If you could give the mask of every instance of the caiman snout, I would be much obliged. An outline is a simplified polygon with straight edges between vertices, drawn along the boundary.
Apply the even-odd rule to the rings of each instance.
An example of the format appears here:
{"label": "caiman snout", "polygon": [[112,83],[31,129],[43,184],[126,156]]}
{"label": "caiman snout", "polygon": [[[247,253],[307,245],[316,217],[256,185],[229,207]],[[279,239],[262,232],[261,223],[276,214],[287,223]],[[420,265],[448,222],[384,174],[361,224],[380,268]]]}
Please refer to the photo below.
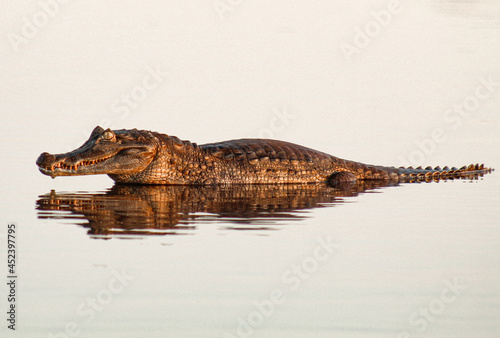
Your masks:
{"label": "caiman snout", "polygon": [[56,158],[55,156],[46,152],[44,152],[37,158],[36,163],[39,167],[48,168],[50,168],[54,162],[55,162]]}

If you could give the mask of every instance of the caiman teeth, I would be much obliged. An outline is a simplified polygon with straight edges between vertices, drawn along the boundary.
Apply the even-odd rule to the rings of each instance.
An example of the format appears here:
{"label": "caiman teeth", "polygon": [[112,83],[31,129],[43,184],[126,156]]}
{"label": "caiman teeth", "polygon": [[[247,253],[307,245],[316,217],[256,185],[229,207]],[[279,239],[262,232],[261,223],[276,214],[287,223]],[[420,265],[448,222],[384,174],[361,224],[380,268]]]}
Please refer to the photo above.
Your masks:
{"label": "caiman teeth", "polygon": [[93,164],[99,163],[108,159],[112,157],[112,156],[113,155],[97,159],[81,161],[79,162],[75,165],[76,167],[80,166],[95,165]]}
{"label": "caiman teeth", "polygon": [[56,168],[57,169],[66,170],[71,170],[78,171],[78,168],[82,166],[93,165],[100,162],[104,161],[112,157],[112,155],[107,157],[91,160],[87,160],[78,162],[72,165],[66,164],[64,162],[60,162],[53,164],[50,166],[44,167],[45,170],[54,172]]}

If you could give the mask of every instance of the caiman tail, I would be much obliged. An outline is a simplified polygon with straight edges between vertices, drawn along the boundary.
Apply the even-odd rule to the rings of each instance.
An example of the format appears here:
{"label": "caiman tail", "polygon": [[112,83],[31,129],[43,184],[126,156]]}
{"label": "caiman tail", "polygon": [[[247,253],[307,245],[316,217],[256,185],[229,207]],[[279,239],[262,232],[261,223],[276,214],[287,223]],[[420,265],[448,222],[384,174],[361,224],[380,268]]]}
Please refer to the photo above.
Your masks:
{"label": "caiman tail", "polygon": [[446,166],[442,168],[438,166],[434,168],[430,166],[425,168],[419,167],[415,168],[411,167],[406,168],[402,167],[398,168],[399,181],[402,182],[427,181],[435,181],[451,179],[470,178],[474,178],[492,172],[493,168],[487,168],[482,164],[470,164],[470,165],[459,168],[454,167],[450,168]]}
{"label": "caiman tail", "polygon": [[431,165],[425,168],[419,167],[415,168],[411,167],[393,167],[365,164],[363,163],[333,158],[335,162],[339,165],[339,169],[328,177],[328,181],[333,184],[337,182],[369,181],[374,180],[380,180],[405,183],[409,182],[436,181],[451,179],[458,179],[475,178],[491,172],[494,169],[485,167],[484,164],[473,164],[459,168],[454,167],[450,168],[447,166],[443,168],[439,167],[432,168]]}

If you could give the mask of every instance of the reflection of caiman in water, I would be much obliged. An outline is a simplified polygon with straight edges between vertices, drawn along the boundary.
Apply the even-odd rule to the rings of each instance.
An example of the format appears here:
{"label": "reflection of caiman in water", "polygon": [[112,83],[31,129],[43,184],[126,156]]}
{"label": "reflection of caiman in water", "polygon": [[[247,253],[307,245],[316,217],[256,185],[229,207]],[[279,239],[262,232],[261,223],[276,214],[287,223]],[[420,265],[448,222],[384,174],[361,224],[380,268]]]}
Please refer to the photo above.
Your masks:
{"label": "reflection of caiman in water", "polygon": [[[41,196],[37,202],[38,218],[67,219],[90,229],[89,234],[103,237],[126,235],[178,234],[185,230],[195,228],[195,224],[207,222],[230,223],[232,229],[268,229],[279,220],[289,221],[308,217],[301,211],[316,208],[343,201],[338,197],[355,196],[363,191],[387,185],[385,181],[366,181],[333,187],[323,184],[277,185],[192,186],[164,186],[114,185],[108,192],[94,193],[59,193],[53,192]],[[82,217],[89,222],[81,223]]]}

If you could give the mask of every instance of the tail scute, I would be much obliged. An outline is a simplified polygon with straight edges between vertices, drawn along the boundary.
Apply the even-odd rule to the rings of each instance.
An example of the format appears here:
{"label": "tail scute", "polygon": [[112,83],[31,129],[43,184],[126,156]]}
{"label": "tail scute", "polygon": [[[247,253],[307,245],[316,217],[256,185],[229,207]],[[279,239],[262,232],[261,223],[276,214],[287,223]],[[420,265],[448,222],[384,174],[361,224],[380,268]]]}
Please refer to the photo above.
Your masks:
{"label": "tail scute", "polygon": [[442,170],[440,166],[436,166],[433,170],[432,166],[428,166],[424,169],[420,166],[416,168],[411,167],[402,167],[398,168],[399,180],[401,182],[407,182],[424,181],[428,182],[433,181],[437,181],[450,179],[473,179],[481,177],[485,174],[491,173],[494,169],[485,167],[484,164],[471,164],[460,168],[454,167],[450,168],[446,165]]}

